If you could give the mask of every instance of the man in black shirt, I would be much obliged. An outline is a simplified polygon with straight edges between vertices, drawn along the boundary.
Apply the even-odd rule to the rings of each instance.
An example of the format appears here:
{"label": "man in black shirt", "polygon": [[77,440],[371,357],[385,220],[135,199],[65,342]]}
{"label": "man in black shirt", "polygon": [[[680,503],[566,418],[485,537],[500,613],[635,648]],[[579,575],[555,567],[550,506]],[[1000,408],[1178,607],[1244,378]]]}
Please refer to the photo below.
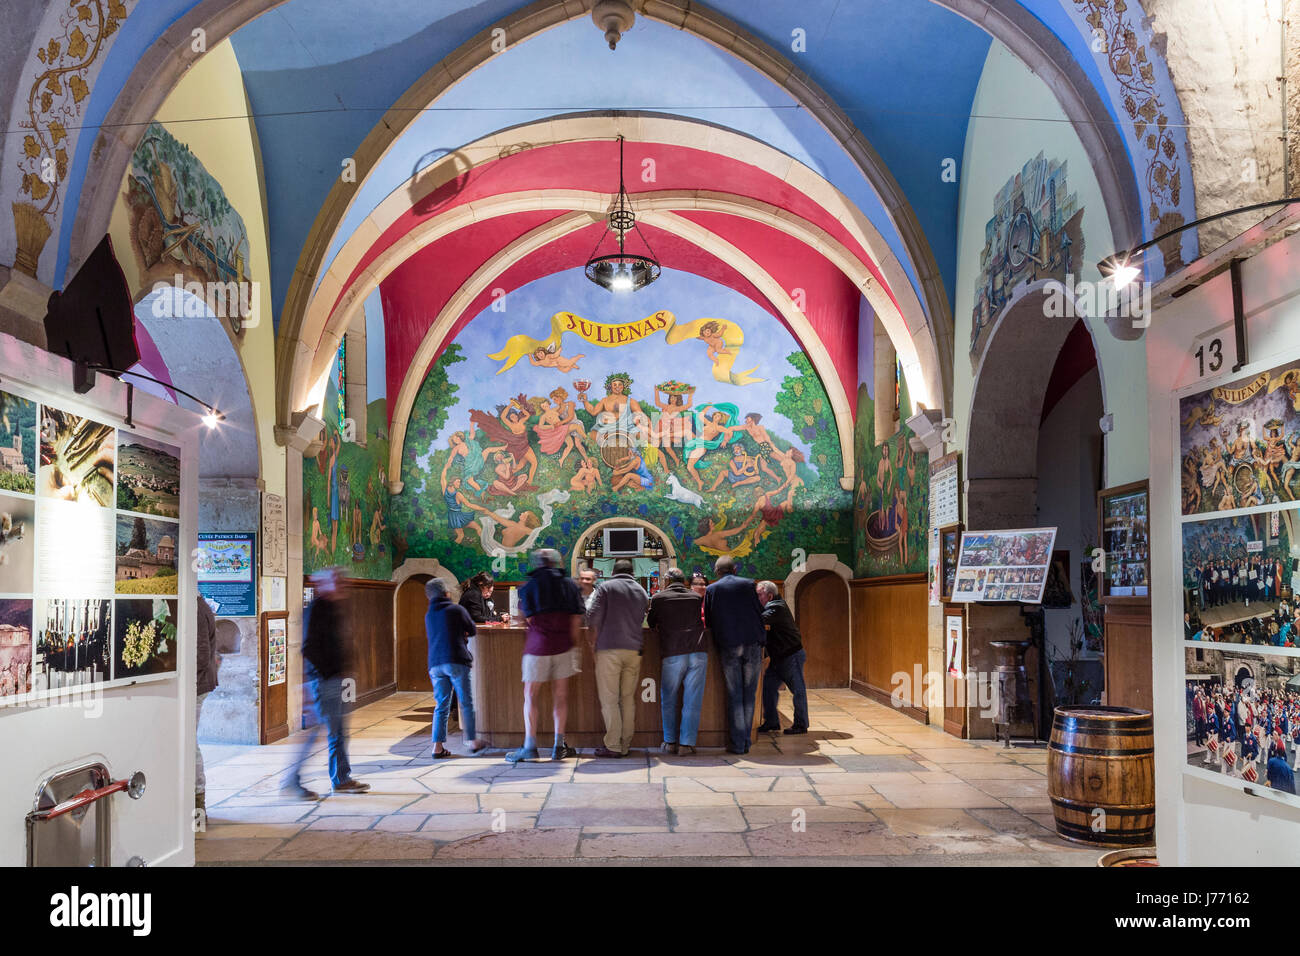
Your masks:
{"label": "man in black shirt", "polygon": [[304,786],[301,780],[301,767],[314,747],[321,724],[327,726],[330,779],[335,792],[365,793],[370,787],[352,778],[347,754],[343,710],[343,672],[347,665],[347,653],[343,637],[345,614],[337,570],[328,569],[314,574],[315,597],[305,614],[302,650],[305,688],[316,709],[318,722],[306,731],[298,757],[290,771],[288,791],[302,799],[317,800],[318,795]]}
{"label": "man in black shirt", "polygon": [[706,681],[708,657],[702,615],[703,597],[686,586],[685,573],[678,568],[670,568],[667,573],[668,586],[650,598],[647,625],[657,630],[661,657],[661,713],[663,733],[662,749],[669,754],[694,754]]}
{"label": "man in black shirt", "polygon": [[809,720],[806,689],[803,674],[803,667],[806,657],[797,625],[789,608],[779,595],[777,587],[772,581],[760,581],[756,587],[758,598],[763,607],[762,616],[767,632],[766,652],[770,660],[763,679],[763,722],[757,730],[774,732],[781,729],[777,707],[780,684],[784,683],[791,691],[794,702],[793,724],[783,732],[787,735],[805,734],[808,729]]}

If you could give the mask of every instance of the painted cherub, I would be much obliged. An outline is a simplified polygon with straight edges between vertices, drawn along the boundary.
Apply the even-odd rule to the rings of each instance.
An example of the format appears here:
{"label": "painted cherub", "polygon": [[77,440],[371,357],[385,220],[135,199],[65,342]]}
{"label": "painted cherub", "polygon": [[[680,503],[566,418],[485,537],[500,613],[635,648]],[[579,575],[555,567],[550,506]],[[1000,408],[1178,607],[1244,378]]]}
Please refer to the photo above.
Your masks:
{"label": "painted cherub", "polygon": [[532,365],[539,367],[554,368],[566,374],[580,367],[578,363],[586,354],[581,354],[571,357],[563,357],[561,345],[557,344],[539,347],[530,354],[529,360]]}
{"label": "painted cherub", "polygon": [[720,355],[733,355],[724,339],[724,329],[720,321],[710,320],[700,325],[697,336],[706,343],[708,356],[715,364]]}

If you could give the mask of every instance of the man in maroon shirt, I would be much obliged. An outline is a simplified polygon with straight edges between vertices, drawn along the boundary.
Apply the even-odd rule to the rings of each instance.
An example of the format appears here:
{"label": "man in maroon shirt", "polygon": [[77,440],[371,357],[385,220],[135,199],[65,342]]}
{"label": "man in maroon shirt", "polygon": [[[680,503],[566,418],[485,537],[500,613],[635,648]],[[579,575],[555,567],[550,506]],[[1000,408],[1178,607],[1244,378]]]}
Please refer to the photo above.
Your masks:
{"label": "man in maroon shirt", "polygon": [[507,754],[505,759],[512,764],[538,758],[536,729],[540,718],[538,696],[544,683],[553,682],[553,711],[555,738],[552,759],[559,760],[578,755],[565,741],[564,734],[567,717],[567,679],[578,672],[579,654],[576,644],[585,609],[577,584],[560,570],[561,557],[555,549],[541,549],[531,555],[532,572],[518,594],[520,611],[527,620],[528,626],[522,662],[525,703],[525,740],[523,746]]}

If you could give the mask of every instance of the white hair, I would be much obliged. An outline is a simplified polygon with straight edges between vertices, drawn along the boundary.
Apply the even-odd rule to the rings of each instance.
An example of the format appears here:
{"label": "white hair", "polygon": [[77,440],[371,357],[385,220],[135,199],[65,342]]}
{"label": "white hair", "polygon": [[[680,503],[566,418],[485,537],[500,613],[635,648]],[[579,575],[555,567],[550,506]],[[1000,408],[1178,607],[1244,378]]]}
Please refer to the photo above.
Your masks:
{"label": "white hair", "polygon": [[778,597],[779,591],[776,584],[768,579],[757,583],[757,590],[766,594],[770,598]]}

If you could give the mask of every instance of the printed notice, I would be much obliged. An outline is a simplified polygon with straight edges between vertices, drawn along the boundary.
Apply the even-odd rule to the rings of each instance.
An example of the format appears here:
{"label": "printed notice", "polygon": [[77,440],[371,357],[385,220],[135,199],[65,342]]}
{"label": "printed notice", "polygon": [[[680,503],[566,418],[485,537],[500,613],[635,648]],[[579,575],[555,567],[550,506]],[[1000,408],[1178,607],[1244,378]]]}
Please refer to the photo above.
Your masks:
{"label": "printed notice", "polygon": [[36,503],[39,532],[37,554],[37,592],[47,598],[111,597],[114,592],[115,561],[114,546],[115,515],[112,510],[91,502],[74,502],[38,498]]}

